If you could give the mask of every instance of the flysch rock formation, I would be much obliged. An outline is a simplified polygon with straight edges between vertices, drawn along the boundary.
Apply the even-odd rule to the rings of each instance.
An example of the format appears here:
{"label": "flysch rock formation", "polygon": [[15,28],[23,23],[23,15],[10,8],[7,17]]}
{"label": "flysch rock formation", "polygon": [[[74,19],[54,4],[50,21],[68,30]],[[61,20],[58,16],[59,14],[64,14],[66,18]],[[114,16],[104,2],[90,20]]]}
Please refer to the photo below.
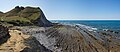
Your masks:
{"label": "flysch rock formation", "polygon": [[[35,37],[36,37],[36,38],[42,45],[51,50],[54,52],[119,52],[120,50],[120,39],[119,41],[120,36],[115,36],[120,34],[118,34],[104,31],[99,32],[95,32],[89,31],[88,30],[82,27],[77,27],[65,25],[59,25],[55,26],[46,28],[42,27],[21,27],[17,29],[21,29],[21,31],[25,33],[30,34]],[[107,33],[112,35],[106,35],[102,33]]]}

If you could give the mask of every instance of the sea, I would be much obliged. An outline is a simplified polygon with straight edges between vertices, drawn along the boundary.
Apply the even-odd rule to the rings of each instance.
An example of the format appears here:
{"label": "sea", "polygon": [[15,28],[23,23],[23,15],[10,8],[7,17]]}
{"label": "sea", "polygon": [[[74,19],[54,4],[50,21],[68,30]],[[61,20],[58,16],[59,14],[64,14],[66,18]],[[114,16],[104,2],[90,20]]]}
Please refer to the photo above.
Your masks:
{"label": "sea", "polygon": [[88,26],[92,28],[96,28],[98,30],[108,29],[113,30],[119,30],[120,32],[120,20],[50,20],[51,22],[64,24],[67,25],[77,25],[78,24],[83,25],[87,27],[88,27]]}

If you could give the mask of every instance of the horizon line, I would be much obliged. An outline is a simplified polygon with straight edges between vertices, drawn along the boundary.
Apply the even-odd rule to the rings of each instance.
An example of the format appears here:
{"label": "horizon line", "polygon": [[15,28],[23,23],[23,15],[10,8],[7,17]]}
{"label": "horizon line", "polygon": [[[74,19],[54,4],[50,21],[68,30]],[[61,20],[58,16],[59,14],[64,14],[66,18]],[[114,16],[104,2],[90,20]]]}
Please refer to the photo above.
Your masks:
{"label": "horizon line", "polygon": [[120,20],[120,19],[47,19],[50,20]]}

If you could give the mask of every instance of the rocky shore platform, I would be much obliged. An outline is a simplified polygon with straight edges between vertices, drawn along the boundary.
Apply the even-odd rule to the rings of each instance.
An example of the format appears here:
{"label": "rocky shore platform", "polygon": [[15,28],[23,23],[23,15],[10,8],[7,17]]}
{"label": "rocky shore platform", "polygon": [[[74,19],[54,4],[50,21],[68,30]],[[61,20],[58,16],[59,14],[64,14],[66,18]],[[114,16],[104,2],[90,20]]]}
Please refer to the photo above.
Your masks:
{"label": "rocky shore platform", "polygon": [[108,30],[106,32],[105,30],[101,31],[90,31],[85,28],[84,28],[80,26],[76,26],[62,25],[54,25],[56,26],[48,27],[39,27],[33,26],[15,27],[10,29],[16,29],[21,31],[22,33],[30,35],[36,38],[36,40],[38,40],[40,44],[41,44],[46,48],[49,50],[51,50],[53,52],[120,52],[120,32],[116,32]]}
{"label": "rocky shore platform", "polygon": [[39,41],[36,40],[36,38],[30,35],[25,34],[22,32],[16,29],[9,29],[3,26],[0,26],[0,44],[1,42],[0,47],[0,52],[52,52],[50,50],[46,48],[41,44],[40,45]]}

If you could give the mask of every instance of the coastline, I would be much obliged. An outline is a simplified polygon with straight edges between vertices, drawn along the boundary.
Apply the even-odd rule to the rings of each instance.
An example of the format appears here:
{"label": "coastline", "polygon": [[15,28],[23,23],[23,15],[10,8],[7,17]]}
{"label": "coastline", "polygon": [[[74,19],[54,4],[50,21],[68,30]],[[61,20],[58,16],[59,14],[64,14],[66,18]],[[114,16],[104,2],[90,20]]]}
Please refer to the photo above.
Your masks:
{"label": "coastline", "polygon": [[[71,21],[69,20],[55,21],[58,23],[52,22],[50,22],[45,16],[42,10],[38,7],[29,7],[31,6],[26,7],[22,7],[16,6],[15,8],[5,13],[1,12],[2,15],[0,15],[0,30],[1,28],[0,34],[1,42],[0,48],[0,52],[2,51],[9,52],[119,52],[120,50],[120,26],[119,24],[120,21],[108,21],[103,20],[103,21],[96,20],[90,21],[92,20],[83,21],[85,20],[80,21],[76,20]],[[112,30],[114,29],[118,31],[116,31]],[[115,22],[119,22],[117,23]]]}
{"label": "coastline", "polygon": [[115,30],[116,32],[116,30],[120,31],[120,25],[119,27],[120,21],[120,20],[51,20],[51,22],[56,23],[60,23],[66,25],[66,24],[69,25],[74,25],[79,24],[91,27],[92,28],[97,28],[99,30],[107,29],[111,30]]}
{"label": "coastline", "polygon": [[[76,51],[74,52],[79,51],[87,52],[89,51],[94,52],[98,51],[99,52],[110,52],[110,51],[112,52],[119,51],[120,47],[119,45],[120,45],[119,37],[120,37],[117,33],[112,32],[108,31],[99,31],[93,32],[95,31],[90,31],[87,29],[81,26],[75,26],[65,25],[59,24],[61,25],[58,25],[50,27],[21,27],[17,28],[19,29],[24,33],[32,35],[34,38],[35,36],[37,40],[44,46],[52,51],[63,52]],[[78,49],[73,49],[76,48]]]}

